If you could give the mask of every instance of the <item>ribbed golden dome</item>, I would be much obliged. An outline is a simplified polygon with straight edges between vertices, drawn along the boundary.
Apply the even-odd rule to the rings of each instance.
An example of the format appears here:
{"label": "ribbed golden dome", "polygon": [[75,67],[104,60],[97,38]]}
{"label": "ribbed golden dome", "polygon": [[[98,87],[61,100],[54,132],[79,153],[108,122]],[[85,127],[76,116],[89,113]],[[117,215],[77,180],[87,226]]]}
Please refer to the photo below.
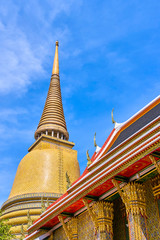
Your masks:
{"label": "ribbed golden dome", "polygon": [[58,138],[64,139],[68,140],[69,136],[66,125],[63,109],[61,93],[60,84],[59,71],[58,50],[58,41],[56,41],[56,47],[54,61],[53,66],[51,79],[48,93],[46,101],[42,115],[37,129],[35,133],[35,139],[37,139],[42,133],[47,135],[54,136]]}
{"label": "ribbed golden dome", "polygon": [[66,187],[67,183],[66,182],[66,172],[69,174],[71,182],[75,181],[80,175],[79,170],[79,165],[77,159],[77,151],[71,149],[74,144],[63,140],[58,140],[58,145],[56,145],[56,141],[52,138],[52,143],[48,142],[51,137],[43,136],[39,139],[39,145],[37,146],[22,159],[18,167],[16,175],[9,198],[19,195],[31,193],[56,193],[61,194],[65,192],[67,188]]}

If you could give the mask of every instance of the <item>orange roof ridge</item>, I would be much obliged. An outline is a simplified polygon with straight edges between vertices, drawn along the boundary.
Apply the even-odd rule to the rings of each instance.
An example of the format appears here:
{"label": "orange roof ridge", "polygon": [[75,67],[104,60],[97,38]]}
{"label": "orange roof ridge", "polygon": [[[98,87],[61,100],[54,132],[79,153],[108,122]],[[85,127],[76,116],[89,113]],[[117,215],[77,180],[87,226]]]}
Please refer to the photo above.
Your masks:
{"label": "orange roof ridge", "polygon": [[131,117],[126,121],[122,123],[121,124],[120,128],[123,127],[121,128],[126,128],[127,126],[131,124],[146,113],[147,112],[153,108],[155,106],[160,103],[160,95],[158,96],[150,102],[144,107],[140,110],[137,112]]}
{"label": "orange roof ridge", "polygon": [[[160,95],[157,97],[149,103],[139,111],[136,113],[126,121],[120,124],[116,127],[114,127],[111,133],[104,144],[101,149],[96,156],[94,160],[94,163],[100,158],[108,151],[109,151],[112,146],[120,134],[122,132],[131,125],[148,112],[160,103]],[[113,131],[114,130],[116,131]]]}

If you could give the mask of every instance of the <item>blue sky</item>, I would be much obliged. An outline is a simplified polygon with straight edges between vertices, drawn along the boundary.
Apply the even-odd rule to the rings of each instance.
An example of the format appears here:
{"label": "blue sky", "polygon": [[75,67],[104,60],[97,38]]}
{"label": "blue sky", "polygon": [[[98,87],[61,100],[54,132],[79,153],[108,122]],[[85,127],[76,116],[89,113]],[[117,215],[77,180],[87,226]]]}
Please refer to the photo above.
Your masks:
{"label": "blue sky", "polygon": [[82,172],[86,166],[86,149],[92,155],[94,151],[93,140],[94,132],[97,132],[97,142],[99,146],[103,144],[113,127],[111,120],[111,111],[114,106],[114,117],[117,122],[125,121],[152,100],[159,95],[160,91],[160,1],[154,0],[131,0],[127,1],[121,0],[95,0],[89,1],[79,0],[75,1],[71,0],[47,0],[43,1],[1,0],[0,7],[0,125],[0,205],[8,198],[19,162],[27,152],[27,150],[34,141],[34,133],[38,124],[44,105],[49,85],[54,55],[55,41],[60,40],[59,53],[61,86],[64,110],[68,129],[70,136],[70,140],[75,142],[75,147],[78,151],[78,158]]}

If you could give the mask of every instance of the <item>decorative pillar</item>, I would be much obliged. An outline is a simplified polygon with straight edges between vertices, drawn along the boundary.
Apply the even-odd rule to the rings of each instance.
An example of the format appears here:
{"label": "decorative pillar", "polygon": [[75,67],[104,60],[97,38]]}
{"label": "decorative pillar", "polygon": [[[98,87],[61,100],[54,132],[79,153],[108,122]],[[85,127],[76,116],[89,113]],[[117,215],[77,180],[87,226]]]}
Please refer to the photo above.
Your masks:
{"label": "decorative pillar", "polygon": [[57,132],[57,138],[59,138],[59,132]]}
{"label": "decorative pillar", "polygon": [[69,240],[77,240],[78,238],[78,233],[77,222],[77,218],[75,217],[71,218],[71,219],[66,225],[63,218],[60,214],[58,217],[60,222],[61,222],[62,225],[66,235],[68,239]]}
{"label": "decorative pillar", "polygon": [[126,209],[127,216],[129,228],[129,234],[130,240],[148,240],[147,226],[146,223],[146,206],[145,191],[143,185],[135,182],[128,183],[126,186],[124,186],[122,190],[120,188],[118,183],[115,179],[111,180],[117,189],[125,205]]}
{"label": "decorative pillar", "polygon": [[149,157],[152,162],[155,166],[157,170],[158,174],[157,176],[152,179],[152,187],[153,193],[155,200],[155,201],[157,204],[157,205],[159,216],[160,218],[160,166],[157,162],[155,157],[151,155]]}
{"label": "decorative pillar", "polygon": [[160,217],[160,174],[159,174],[151,180],[152,184],[152,189],[155,201],[155,203],[157,206],[158,211],[159,215],[159,219]]}
{"label": "decorative pillar", "polygon": [[97,206],[98,224],[98,230],[97,234],[98,238],[96,239],[105,240],[112,240],[113,238],[113,203],[106,202],[102,201],[98,201],[96,204]]}
{"label": "decorative pillar", "polygon": [[99,240],[112,240],[113,238],[113,203],[111,203],[103,201],[97,201],[93,207],[93,209],[89,207],[88,201],[85,199],[83,199],[83,201],[85,205],[86,206],[92,221],[93,222],[95,227],[95,231],[96,239]]}
{"label": "decorative pillar", "polygon": [[61,139],[63,139],[63,132],[61,135]]}
{"label": "decorative pillar", "polygon": [[52,137],[54,137],[54,130],[52,130]]}

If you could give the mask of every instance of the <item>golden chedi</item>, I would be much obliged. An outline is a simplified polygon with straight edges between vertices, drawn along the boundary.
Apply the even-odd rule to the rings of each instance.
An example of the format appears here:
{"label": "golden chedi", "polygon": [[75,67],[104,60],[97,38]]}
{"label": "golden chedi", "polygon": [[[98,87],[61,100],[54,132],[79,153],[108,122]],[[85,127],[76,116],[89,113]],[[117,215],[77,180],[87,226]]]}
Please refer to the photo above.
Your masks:
{"label": "golden chedi", "polygon": [[2,206],[3,218],[9,218],[9,222],[12,226],[12,231],[16,234],[17,238],[21,237],[22,225],[26,233],[28,222],[36,220],[40,216],[42,209],[42,204],[52,203],[64,193],[67,189],[66,172],[69,177],[71,182],[73,182],[80,176],[79,165],[77,159],[77,151],[72,149],[74,145],[74,143],[68,141],[69,136],[66,125],[63,109],[61,94],[59,72],[58,49],[58,41],[56,41],[56,47],[54,60],[51,79],[48,94],[42,115],[39,124],[35,133],[35,138],[36,140],[33,145],[29,148],[29,152],[21,161],[18,167],[14,182],[8,199]]}

